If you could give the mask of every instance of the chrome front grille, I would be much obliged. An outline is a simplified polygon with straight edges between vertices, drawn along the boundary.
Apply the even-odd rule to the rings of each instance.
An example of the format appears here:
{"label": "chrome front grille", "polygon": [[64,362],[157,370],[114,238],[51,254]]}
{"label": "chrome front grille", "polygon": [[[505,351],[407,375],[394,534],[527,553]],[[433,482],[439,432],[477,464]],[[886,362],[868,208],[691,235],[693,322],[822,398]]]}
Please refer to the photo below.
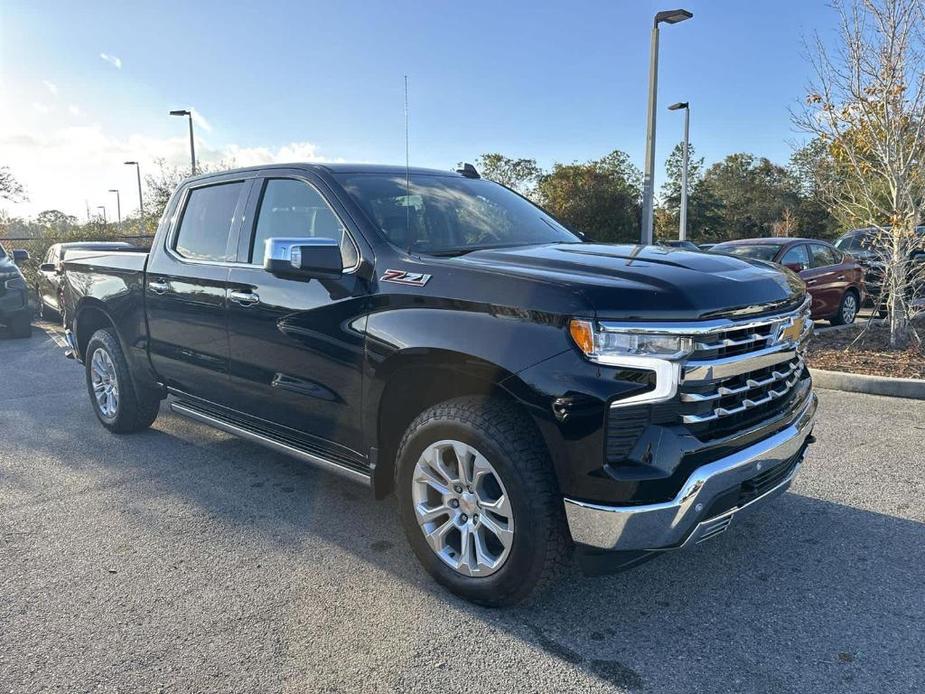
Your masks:
{"label": "chrome front grille", "polygon": [[[786,312],[735,321],[728,319],[688,323],[639,324],[636,329],[642,332],[668,334],[689,339],[690,351],[684,356],[670,362],[673,369],[663,368],[656,381],[661,381],[663,374],[671,374],[675,388],[653,389],[650,402],[657,403],[651,414],[663,424],[673,422],[684,425],[702,441],[733,435],[793,407],[809,396],[809,374],[802,355],[806,341],[812,333],[809,297],[798,307]],[[611,405],[615,417],[620,417],[620,409],[632,403],[616,400]],[[625,325],[602,323],[602,330],[627,330]],[[653,371],[660,363],[663,367],[670,363],[651,359]],[[636,366],[628,362],[624,366]]]}
{"label": "chrome front grille", "polygon": [[802,349],[812,330],[808,301],[797,310],[760,320],[753,320],[744,325],[731,325],[699,337],[694,345],[694,352],[681,366],[678,392],[681,421],[700,434],[714,433],[735,421],[750,419],[752,414],[770,417],[787,406],[796,394],[799,384],[809,376],[802,355]]}

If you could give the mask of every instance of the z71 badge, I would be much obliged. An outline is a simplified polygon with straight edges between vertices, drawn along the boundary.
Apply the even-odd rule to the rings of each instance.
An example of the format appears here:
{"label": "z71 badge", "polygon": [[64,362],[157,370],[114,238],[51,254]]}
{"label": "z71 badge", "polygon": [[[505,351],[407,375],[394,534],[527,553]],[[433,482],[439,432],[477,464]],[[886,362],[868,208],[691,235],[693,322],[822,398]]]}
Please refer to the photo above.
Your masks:
{"label": "z71 badge", "polygon": [[419,287],[423,287],[431,278],[431,274],[413,273],[399,270],[387,269],[379,281],[388,282]]}

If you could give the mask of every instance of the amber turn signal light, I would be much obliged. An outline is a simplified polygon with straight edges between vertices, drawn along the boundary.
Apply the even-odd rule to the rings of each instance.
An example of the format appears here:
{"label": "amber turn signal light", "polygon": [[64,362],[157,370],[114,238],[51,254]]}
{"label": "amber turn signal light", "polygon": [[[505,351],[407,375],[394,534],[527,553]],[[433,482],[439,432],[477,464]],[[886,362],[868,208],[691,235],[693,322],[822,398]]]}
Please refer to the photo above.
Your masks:
{"label": "amber turn signal light", "polygon": [[569,331],[572,339],[585,355],[589,355],[594,353],[594,346],[593,331],[591,321],[572,319],[569,324]]}

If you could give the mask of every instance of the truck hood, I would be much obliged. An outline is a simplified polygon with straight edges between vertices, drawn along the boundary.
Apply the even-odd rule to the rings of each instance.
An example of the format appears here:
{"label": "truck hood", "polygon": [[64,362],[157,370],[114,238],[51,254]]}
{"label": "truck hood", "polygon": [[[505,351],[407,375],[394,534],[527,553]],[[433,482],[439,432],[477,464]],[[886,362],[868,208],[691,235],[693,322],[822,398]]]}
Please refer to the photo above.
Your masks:
{"label": "truck hood", "polygon": [[769,311],[800,301],[805,293],[805,285],[795,273],[775,264],[720,255],[656,246],[585,243],[562,243],[476,251],[454,260],[470,267],[562,285],[582,294],[598,317],[628,320],[694,320]]}

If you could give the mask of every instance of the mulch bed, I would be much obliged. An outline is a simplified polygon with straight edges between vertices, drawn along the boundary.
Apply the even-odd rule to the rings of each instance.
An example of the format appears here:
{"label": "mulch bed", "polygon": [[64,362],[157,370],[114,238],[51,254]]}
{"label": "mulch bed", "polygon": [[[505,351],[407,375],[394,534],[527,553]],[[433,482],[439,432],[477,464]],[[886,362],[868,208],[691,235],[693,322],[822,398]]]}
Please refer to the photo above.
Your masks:
{"label": "mulch bed", "polygon": [[[811,368],[881,376],[925,379],[925,344],[914,344],[903,350],[892,350],[889,346],[889,325],[878,321],[867,326],[865,321],[850,328],[815,334],[811,339],[807,352],[808,362]],[[914,324],[919,336],[925,339],[925,319],[920,319]]]}

